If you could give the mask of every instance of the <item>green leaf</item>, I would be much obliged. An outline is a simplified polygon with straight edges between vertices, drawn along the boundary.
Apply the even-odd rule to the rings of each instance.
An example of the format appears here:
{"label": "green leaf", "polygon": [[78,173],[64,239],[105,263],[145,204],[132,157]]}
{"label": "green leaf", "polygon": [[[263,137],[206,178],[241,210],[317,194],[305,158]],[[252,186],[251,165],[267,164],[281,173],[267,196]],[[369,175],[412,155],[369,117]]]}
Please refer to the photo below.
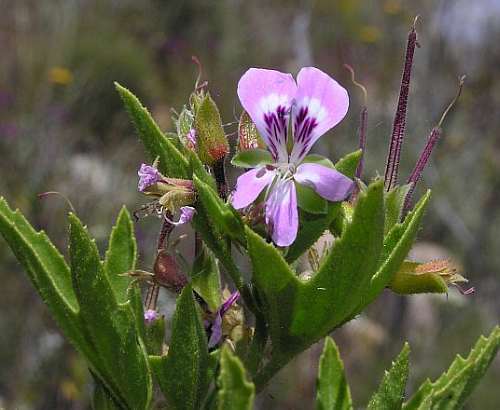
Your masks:
{"label": "green leaf", "polygon": [[338,348],[332,338],[326,336],[325,340],[323,352],[320,358],[317,383],[316,410],[353,410],[350,390],[345,377],[343,364],[339,354]]}
{"label": "green leaf", "polygon": [[406,342],[402,350],[389,370],[385,372],[383,379],[377,391],[372,397],[367,407],[367,410],[394,410],[401,409],[409,370],[409,365],[408,360],[410,351],[409,346]]}
{"label": "green leaf", "polygon": [[[300,218],[301,222],[297,237],[293,244],[289,248],[286,257],[287,263],[292,263],[316,242],[319,238],[329,227],[338,215],[341,209],[341,203],[338,202],[334,203],[328,202],[328,211],[324,214],[313,214],[301,213]],[[337,162],[334,168],[348,177],[353,178],[359,161],[363,151],[359,150],[347,155]],[[331,161],[324,157],[312,154],[307,156],[303,162],[315,162],[333,168]]]}
{"label": "green leaf", "polygon": [[230,247],[227,240],[220,234],[216,228],[212,226],[211,221],[203,207],[199,206],[192,220],[192,224],[194,228],[201,236],[206,245],[210,248],[217,258],[223,265],[239,290],[241,290],[244,285],[242,275],[231,254]]}
{"label": "green leaf", "polygon": [[93,347],[86,341],[79,315],[79,306],[72,285],[70,271],[63,257],[51,242],[43,231],[36,232],[19,210],[12,212],[4,198],[0,198],[0,231],[21,264],[26,271],[32,283],[44,301],[58,325],[73,345],[78,350],[91,361],[95,353]]}
{"label": "green leaf", "polygon": [[249,381],[242,363],[237,356],[233,354],[228,346],[224,345],[222,349],[220,363],[221,368],[218,380],[219,385],[217,410],[252,410],[255,392],[254,384]]}
{"label": "green leaf", "polygon": [[237,167],[246,168],[255,168],[259,166],[273,163],[274,161],[269,151],[262,149],[249,149],[247,150],[241,151],[234,156],[231,161],[231,164]]}
{"label": "green leaf", "polygon": [[[442,375],[433,383],[428,380],[424,382],[414,395],[404,406],[404,410],[414,410],[427,408],[435,410],[444,410],[461,409],[477,384],[483,376],[496,355],[500,346],[500,327],[496,326],[487,338],[481,336],[469,354],[465,359],[458,355],[447,371]],[[432,403],[429,407],[424,407],[429,401]]]}
{"label": "green leaf", "polygon": [[263,238],[253,231],[248,226],[246,228],[248,251],[252,264],[252,269],[253,273],[252,277],[258,292],[259,299],[269,327],[269,331],[274,346],[292,349],[293,347],[289,330],[291,322],[293,309],[299,288],[301,284],[299,280],[284,259],[278,250],[271,244],[266,243]]}
{"label": "green leaf", "polygon": [[223,129],[219,111],[215,103],[209,94],[206,94],[197,109],[195,116],[195,126],[197,138],[196,148],[199,158],[204,164],[213,165],[215,161],[222,159],[229,151],[229,146]]}
{"label": "green leaf", "polygon": [[213,189],[202,181],[195,175],[193,175],[193,180],[198,194],[198,198],[205,210],[211,222],[212,229],[217,232],[232,238],[240,242],[244,241],[244,225],[238,213],[233,210],[230,206],[224,203]]}
{"label": "green leaf", "polygon": [[86,333],[96,350],[99,361],[101,373],[114,395],[133,409],[148,409],[152,394],[152,386],[146,354],[137,329],[135,317],[129,304],[118,304],[108,279],[103,270],[96,245],[79,220],[74,214],[70,214],[70,252],[71,270],[75,292],[80,306],[80,314],[85,327]]}
{"label": "green leaf", "polygon": [[97,377],[94,377],[94,392],[92,400],[92,406],[93,410],[119,410],[123,408],[115,401],[113,397],[110,393]]}
{"label": "green leaf", "polygon": [[217,310],[221,303],[220,297],[221,293],[220,272],[219,271],[218,262],[211,251],[204,245],[203,246],[200,253],[194,262],[191,274],[193,288],[207,303],[211,311],[214,312]]}
{"label": "green leaf", "polygon": [[[300,300],[296,303],[293,315],[292,333],[314,336],[318,338],[327,333],[347,319],[355,309],[370,282],[372,276],[376,270],[382,248],[384,220],[383,197],[383,181],[377,180],[369,186],[366,192],[360,193],[358,201],[354,210],[352,221],[347,227],[342,237],[335,241],[333,248],[325,259],[316,275],[306,283],[305,291],[300,293]],[[310,324],[316,322],[316,327]]]}
{"label": "green leaf", "polygon": [[150,323],[145,325],[145,344],[149,355],[160,355],[163,353],[163,349],[165,334],[165,320],[163,316],[162,316]]}
{"label": "green leaf", "polygon": [[322,265],[319,272],[308,281],[300,281],[279,252],[272,244],[268,244],[248,227],[246,227],[248,251],[252,264],[253,278],[266,320],[269,325],[271,339],[276,353],[288,355],[300,351],[328,333],[341,323],[349,316],[360,301],[360,297],[376,269],[381,251],[384,219],[383,206],[383,185],[381,180],[371,184],[366,193],[361,193],[353,216],[353,220],[342,237],[336,241],[334,247]]}
{"label": "green leaf", "polygon": [[134,270],[135,266],[137,251],[133,224],[129,213],[125,207],[123,207],[111,232],[108,249],[106,253],[105,259],[103,267],[118,303],[123,303],[127,301],[127,290],[132,280],[131,276],[119,276],[122,274]]}
{"label": "green leaf", "polygon": [[358,313],[374,300],[391,281],[407,256],[416,238],[425,210],[430,198],[430,191],[428,191],[419,201],[412,212],[408,215],[403,223],[395,225],[384,239],[383,251],[380,260],[380,264],[375,275],[372,278],[366,292],[362,303],[355,313]]}
{"label": "green leaf", "polygon": [[187,160],[169,139],[168,140],[153,119],[148,111],[141,103],[135,95],[119,84],[115,82],[115,86],[120,95],[140,138],[143,143],[148,154],[151,162],[159,157],[159,169],[164,175],[174,178],[189,178],[189,165]]}
{"label": "green leaf", "polygon": [[[295,184],[297,195],[297,202],[298,206],[306,212],[312,214],[327,214],[329,207],[328,201],[323,198],[316,193],[311,187],[306,186],[302,184]],[[307,223],[303,223],[303,225],[307,225]]]}
{"label": "green leaf", "polygon": [[176,410],[199,409],[208,390],[208,373],[209,359],[206,336],[197,307],[193,298],[191,285],[186,285],[178,299],[176,310],[172,322],[172,336],[167,356],[150,356],[150,363],[157,380],[171,407]]}
{"label": "green leaf", "polygon": [[386,213],[385,226],[384,233],[386,234],[391,230],[393,226],[401,221],[404,204],[406,196],[410,188],[411,188],[411,184],[405,184],[407,185],[399,186],[395,187],[385,194],[385,209]]}

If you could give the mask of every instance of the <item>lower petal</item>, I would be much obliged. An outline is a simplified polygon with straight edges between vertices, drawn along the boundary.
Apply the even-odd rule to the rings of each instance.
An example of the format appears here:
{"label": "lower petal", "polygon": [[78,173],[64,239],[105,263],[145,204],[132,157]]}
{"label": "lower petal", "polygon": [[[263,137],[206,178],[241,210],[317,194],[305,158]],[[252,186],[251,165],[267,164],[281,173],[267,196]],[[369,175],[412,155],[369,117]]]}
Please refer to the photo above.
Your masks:
{"label": "lower petal", "polygon": [[343,174],[331,168],[329,168],[319,164],[309,163],[306,163],[299,165],[294,176],[296,182],[311,187],[322,197],[332,202],[341,201],[347,198],[350,194],[354,186],[354,182]]}
{"label": "lower petal", "polygon": [[277,182],[266,202],[266,221],[271,231],[272,238],[275,244],[279,246],[288,246],[292,244],[296,238],[298,229],[298,216],[296,190],[293,180]]}
{"label": "lower petal", "polygon": [[261,167],[248,171],[240,176],[237,180],[236,187],[231,200],[232,206],[236,209],[241,209],[246,207],[255,201],[264,188],[272,182],[272,181],[276,172],[267,170],[265,167]]}

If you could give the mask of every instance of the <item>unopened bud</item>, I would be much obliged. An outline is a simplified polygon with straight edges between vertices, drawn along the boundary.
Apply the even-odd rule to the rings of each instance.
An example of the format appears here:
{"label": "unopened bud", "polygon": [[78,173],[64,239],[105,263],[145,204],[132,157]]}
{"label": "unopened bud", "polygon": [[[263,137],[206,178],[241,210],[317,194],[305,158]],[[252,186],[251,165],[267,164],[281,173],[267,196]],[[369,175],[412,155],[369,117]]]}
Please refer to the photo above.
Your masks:
{"label": "unopened bud", "polygon": [[211,166],[216,162],[224,158],[229,152],[229,145],[223,129],[219,111],[213,99],[208,94],[204,96],[197,109],[195,117],[196,143],[196,150],[201,161],[206,164]]}

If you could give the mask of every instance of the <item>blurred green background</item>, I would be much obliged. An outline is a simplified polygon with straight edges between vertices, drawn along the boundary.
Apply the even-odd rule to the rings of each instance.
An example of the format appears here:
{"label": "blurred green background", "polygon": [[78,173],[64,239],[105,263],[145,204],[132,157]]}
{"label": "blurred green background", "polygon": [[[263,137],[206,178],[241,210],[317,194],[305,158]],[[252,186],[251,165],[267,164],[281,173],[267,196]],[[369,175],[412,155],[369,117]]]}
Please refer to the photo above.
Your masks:
{"label": "blurred green background", "polygon": [[[422,260],[449,256],[459,264],[477,292],[468,298],[451,289],[449,296],[418,296],[403,298],[387,292],[367,312],[334,334],[343,356],[356,407],[361,409],[406,338],[412,345],[410,391],[427,376],[434,377],[447,367],[456,353],[466,353],[479,334],[489,332],[500,316],[499,280],[500,194],[500,2],[496,0],[410,0],[221,1],[46,0],[0,0],[0,191],[14,207],[19,207],[36,227],[45,229],[61,250],[66,250],[65,204],[58,198],[37,199],[37,193],[54,190],[66,193],[103,248],[109,229],[122,203],[135,210],[145,201],[136,191],[136,169],[145,157],[112,84],[116,80],[131,89],[148,105],[164,131],[172,129],[171,108],[180,109],[190,94],[197,73],[190,56],[195,55],[203,62],[204,76],[231,132],[240,109],[236,94],[237,80],[249,66],[274,68],[295,73],[303,66],[314,65],[331,74],[350,91],[351,105],[347,118],[316,145],[315,150],[335,159],[357,147],[356,131],[362,99],[342,65],[347,62],[355,68],[358,79],[367,86],[369,116],[366,179],[382,174],[398,90],[407,32],[416,14],[422,16],[418,26],[421,49],[417,49],[410,98],[407,138],[403,150],[401,177],[403,181],[413,166],[429,132],[456,91],[458,74],[468,74],[461,101],[445,122],[444,133],[417,192],[433,186],[433,198],[414,256]],[[88,409],[91,386],[85,364],[65,341],[4,241],[0,238],[0,409]],[[289,365],[257,400],[261,409],[311,409],[320,345],[316,345]],[[498,358],[468,404],[469,409],[500,409],[500,362]],[[141,252],[140,267],[150,269],[153,245],[158,227],[157,220],[144,220],[135,225]],[[172,309],[173,298],[164,295],[164,310]]]}

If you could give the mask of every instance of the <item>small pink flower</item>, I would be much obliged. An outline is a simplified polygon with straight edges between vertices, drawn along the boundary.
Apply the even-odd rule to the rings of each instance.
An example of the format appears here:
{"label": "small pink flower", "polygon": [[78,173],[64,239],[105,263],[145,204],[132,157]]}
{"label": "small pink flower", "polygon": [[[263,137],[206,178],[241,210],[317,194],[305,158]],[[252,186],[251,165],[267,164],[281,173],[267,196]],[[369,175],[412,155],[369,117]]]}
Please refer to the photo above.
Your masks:
{"label": "small pink flower", "polygon": [[138,190],[143,193],[149,186],[154,184],[161,180],[162,176],[156,168],[143,163],[138,171],[139,180],[138,185]]}

